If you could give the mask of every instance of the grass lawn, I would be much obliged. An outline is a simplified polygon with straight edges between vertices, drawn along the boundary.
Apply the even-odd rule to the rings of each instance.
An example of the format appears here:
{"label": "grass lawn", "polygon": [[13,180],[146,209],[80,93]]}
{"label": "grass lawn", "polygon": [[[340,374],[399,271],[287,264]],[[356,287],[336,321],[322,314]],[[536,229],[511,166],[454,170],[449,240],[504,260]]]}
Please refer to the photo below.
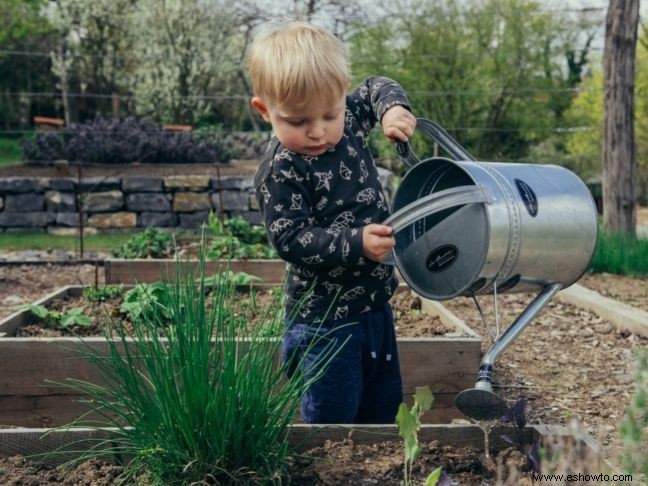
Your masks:
{"label": "grass lawn", "polygon": [[[45,250],[49,249],[76,250],[79,248],[79,238],[76,236],[59,236],[46,233],[0,233],[0,250]],[[105,234],[89,235],[84,237],[84,250],[110,250],[123,244],[137,233],[116,233],[114,234]]]}
{"label": "grass lawn", "polygon": [[22,150],[20,146],[20,138],[8,137],[0,137],[0,166],[14,165],[22,163]]}

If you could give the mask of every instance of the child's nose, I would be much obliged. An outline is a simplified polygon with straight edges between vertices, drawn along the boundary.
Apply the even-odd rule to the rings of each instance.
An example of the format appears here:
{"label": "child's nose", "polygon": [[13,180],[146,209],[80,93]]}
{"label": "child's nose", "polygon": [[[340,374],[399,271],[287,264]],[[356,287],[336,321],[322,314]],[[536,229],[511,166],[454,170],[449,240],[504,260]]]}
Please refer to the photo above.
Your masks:
{"label": "child's nose", "polygon": [[320,124],[314,124],[310,129],[308,133],[309,138],[318,139],[323,137],[325,133],[324,127]]}

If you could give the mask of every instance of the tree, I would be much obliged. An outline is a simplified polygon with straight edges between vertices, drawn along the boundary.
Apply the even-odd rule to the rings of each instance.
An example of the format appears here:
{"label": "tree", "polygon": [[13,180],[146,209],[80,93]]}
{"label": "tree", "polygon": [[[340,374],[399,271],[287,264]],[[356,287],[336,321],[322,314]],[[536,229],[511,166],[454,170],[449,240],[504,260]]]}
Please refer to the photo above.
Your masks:
{"label": "tree", "polygon": [[604,125],[603,148],[603,194],[604,224],[607,230],[634,234],[636,223],[636,158],[634,136],[634,95],[635,61],[639,15],[639,0],[610,0],[606,21],[606,31],[604,55]]}
{"label": "tree", "polygon": [[[586,65],[591,33],[578,39],[571,35],[575,25],[594,26],[580,19],[559,17],[543,8],[541,3],[533,0],[497,0],[428,2],[423,0],[401,0],[387,19],[366,29],[359,30],[351,39],[354,70],[358,78],[382,72],[399,80],[407,90],[415,115],[433,119],[441,124],[475,155],[483,159],[515,159],[526,158],[531,147],[547,139],[553,130],[564,125],[563,113],[570,100],[569,90]],[[572,70],[567,64],[572,59]]]}
{"label": "tree", "polygon": [[[54,78],[50,72],[50,66],[47,58],[29,55],[35,52],[42,52],[52,42],[53,30],[45,18],[38,14],[46,4],[46,0],[0,0],[0,18],[4,19],[0,32],[0,118],[4,129],[25,128],[29,126],[34,100],[27,92],[50,92],[54,90]],[[40,112],[39,114],[55,115],[55,113]],[[44,100],[36,100],[41,106]]]}

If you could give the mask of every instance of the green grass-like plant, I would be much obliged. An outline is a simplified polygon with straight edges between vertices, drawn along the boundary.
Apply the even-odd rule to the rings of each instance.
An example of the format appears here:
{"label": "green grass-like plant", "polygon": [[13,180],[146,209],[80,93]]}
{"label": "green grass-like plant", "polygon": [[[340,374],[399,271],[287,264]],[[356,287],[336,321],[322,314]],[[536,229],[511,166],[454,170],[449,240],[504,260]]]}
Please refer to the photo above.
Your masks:
{"label": "green grass-like plant", "polygon": [[604,272],[632,276],[648,275],[648,239],[637,238],[628,234],[618,233],[613,233],[600,229],[599,234],[596,251],[589,270],[596,273]]}
{"label": "green grass-like plant", "polygon": [[620,426],[620,435],[623,446],[620,460],[626,474],[630,474],[634,477],[641,475],[648,478],[648,347],[640,350],[638,354],[635,375],[635,391],[627,408]]}
{"label": "green grass-like plant", "polygon": [[[279,483],[286,479],[286,458],[291,454],[288,438],[289,428],[305,391],[317,379],[334,354],[334,341],[323,338],[310,344],[322,349],[306,380],[298,372],[288,378],[278,358],[282,340],[263,338],[263,326],[259,326],[245,339],[239,339],[242,316],[234,316],[235,284],[225,274],[221,283],[211,281],[213,289],[206,293],[203,252],[198,276],[177,263],[175,282],[166,283],[165,298],[166,316],[144,310],[132,321],[134,336],[119,321],[106,336],[108,352],[103,352],[80,339],[82,355],[90,360],[103,377],[105,386],[74,380],[65,383],[77,393],[91,396],[87,406],[102,419],[91,419],[89,414],[66,427],[116,427],[116,433],[108,440],[80,441],[56,452],[62,454],[73,452],[79,456],[73,463],[105,455],[127,462],[122,480],[144,480],[148,484],[254,484]],[[273,316],[282,311],[278,305],[267,312]]]}

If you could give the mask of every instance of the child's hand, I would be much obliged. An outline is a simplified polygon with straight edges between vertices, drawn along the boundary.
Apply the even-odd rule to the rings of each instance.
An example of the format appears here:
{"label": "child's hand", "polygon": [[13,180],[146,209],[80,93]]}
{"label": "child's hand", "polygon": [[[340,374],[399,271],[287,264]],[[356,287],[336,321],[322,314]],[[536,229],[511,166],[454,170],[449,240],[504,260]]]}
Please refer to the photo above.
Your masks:
{"label": "child's hand", "polygon": [[405,142],[414,132],[416,125],[416,119],[413,114],[401,105],[395,105],[387,110],[383,116],[381,122],[385,136],[389,138],[391,142],[395,142],[397,140]]}
{"label": "child's hand", "polygon": [[370,224],[363,227],[362,239],[363,251],[364,256],[375,261],[382,261],[390,252],[395,245],[395,241],[392,235],[393,231],[391,227],[385,225],[375,224]]}

